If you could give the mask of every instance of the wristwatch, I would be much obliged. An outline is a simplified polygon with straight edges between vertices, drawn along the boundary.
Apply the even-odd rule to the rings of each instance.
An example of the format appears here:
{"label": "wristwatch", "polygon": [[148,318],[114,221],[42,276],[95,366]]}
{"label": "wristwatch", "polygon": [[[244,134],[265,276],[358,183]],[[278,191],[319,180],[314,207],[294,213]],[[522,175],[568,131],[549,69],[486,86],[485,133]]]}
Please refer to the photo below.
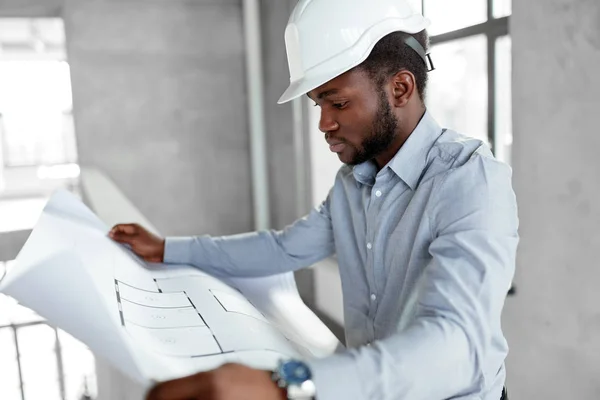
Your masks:
{"label": "wristwatch", "polygon": [[286,389],[288,400],[315,400],[316,390],[314,383],[312,380],[312,375],[309,366],[304,362],[296,360],[290,360],[284,361],[280,361],[276,370],[272,374],[272,380],[280,387]]}

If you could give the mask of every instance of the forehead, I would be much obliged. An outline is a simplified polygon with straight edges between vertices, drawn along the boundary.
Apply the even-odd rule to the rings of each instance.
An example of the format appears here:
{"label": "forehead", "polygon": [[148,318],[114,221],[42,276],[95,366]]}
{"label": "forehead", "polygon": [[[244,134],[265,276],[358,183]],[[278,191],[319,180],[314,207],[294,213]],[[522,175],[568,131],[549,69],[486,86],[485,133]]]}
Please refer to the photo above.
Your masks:
{"label": "forehead", "polygon": [[353,92],[362,92],[363,94],[370,93],[366,90],[372,89],[373,85],[372,81],[366,72],[361,69],[355,68],[329,81],[307,93],[310,98],[314,100],[330,95],[337,94],[350,94]]}

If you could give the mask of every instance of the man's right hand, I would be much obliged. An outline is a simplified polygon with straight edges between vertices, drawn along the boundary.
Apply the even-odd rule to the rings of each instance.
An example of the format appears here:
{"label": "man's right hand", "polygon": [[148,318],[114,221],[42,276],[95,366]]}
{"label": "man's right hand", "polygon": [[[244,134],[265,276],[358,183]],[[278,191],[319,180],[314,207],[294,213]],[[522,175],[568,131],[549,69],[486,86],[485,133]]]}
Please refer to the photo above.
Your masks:
{"label": "man's right hand", "polygon": [[157,263],[163,262],[164,258],[165,244],[166,240],[150,232],[138,224],[118,224],[113,227],[109,233],[109,237],[117,242],[131,246],[132,251],[146,261]]}

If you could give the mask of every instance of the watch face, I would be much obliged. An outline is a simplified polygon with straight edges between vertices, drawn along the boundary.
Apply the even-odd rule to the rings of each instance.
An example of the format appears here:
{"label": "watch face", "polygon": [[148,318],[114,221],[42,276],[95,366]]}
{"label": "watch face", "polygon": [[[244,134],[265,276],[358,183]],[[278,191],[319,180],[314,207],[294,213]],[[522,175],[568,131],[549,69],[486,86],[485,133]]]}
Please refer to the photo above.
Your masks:
{"label": "watch face", "polygon": [[282,364],[281,367],[281,375],[285,381],[289,384],[301,384],[306,381],[311,379],[311,373],[309,367],[305,363],[298,361],[289,361]]}

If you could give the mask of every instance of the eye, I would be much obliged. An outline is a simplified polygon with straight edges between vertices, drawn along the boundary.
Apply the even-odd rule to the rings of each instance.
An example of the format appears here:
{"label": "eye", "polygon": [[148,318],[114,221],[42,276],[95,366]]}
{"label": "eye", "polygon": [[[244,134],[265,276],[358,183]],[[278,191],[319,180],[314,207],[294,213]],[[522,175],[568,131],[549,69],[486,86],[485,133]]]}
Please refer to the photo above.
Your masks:
{"label": "eye", "polygon": [[338,108],[336,109],[341,109],[346,108],[344,107],[348,104],[347,100],[346,102],[334,103],[333,102],[333,107]]}

